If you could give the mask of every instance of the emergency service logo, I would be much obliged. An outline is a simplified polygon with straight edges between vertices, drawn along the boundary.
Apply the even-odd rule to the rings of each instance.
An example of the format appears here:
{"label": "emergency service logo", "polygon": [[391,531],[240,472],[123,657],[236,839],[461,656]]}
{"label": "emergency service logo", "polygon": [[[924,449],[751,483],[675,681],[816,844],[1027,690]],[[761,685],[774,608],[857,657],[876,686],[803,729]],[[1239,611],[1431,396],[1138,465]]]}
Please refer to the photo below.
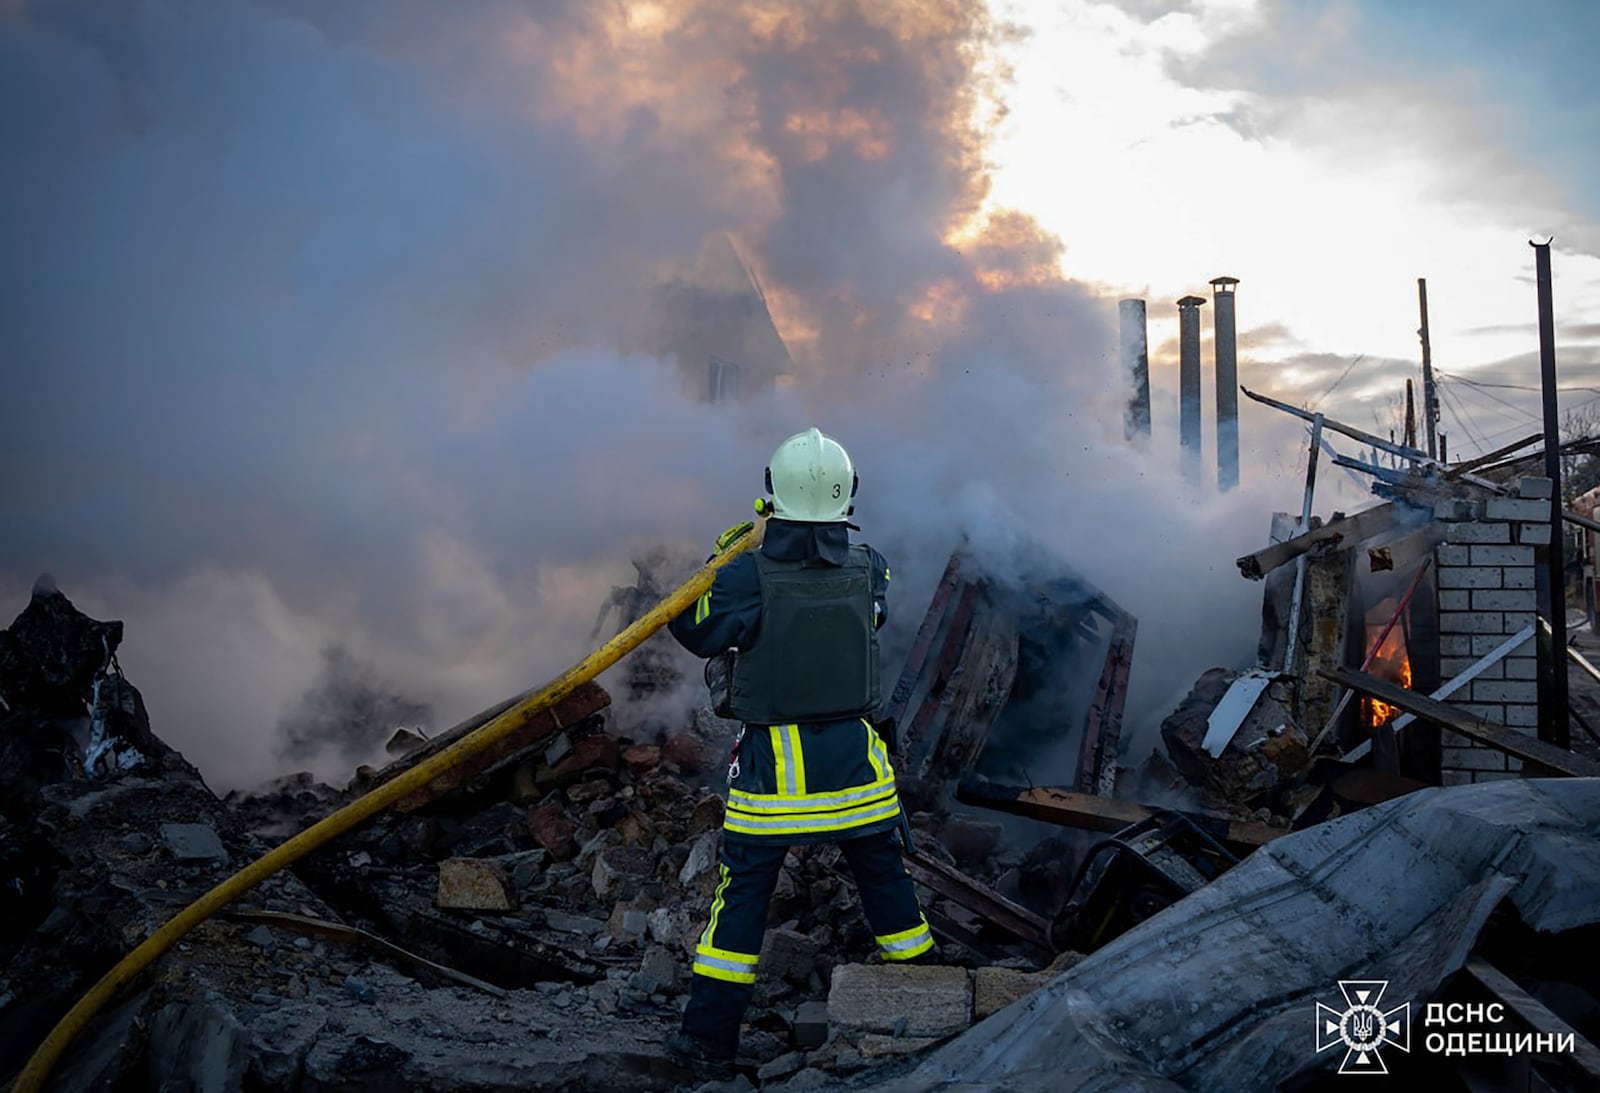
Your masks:
{"label": "emergency service logo", "polygon": [[1318,1053],[1340,1045],[1347,1049],[1339,1070],[1341,1074],[1388,1074],[1380,1049],[1386,1046],[1410,1052],[1410,1002],[1405,1003],[1385,1012],[1380,1004],[1389,981],[1339,981],[1338,986],[1346,1004],[1342,1012],[1319,1001],[1316,1005],[1316,1049]]}

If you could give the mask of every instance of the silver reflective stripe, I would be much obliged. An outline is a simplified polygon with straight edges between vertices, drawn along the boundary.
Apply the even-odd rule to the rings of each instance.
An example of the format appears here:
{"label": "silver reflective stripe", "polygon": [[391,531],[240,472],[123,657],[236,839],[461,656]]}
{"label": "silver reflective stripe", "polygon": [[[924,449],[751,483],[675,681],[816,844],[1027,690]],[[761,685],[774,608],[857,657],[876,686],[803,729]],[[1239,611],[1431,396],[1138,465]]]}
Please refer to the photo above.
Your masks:
{"label": "silver reflective stripe", "polygon": [[770,819],[750,819],[741,815],[733,818],[738,828],[759,830],[774,829],[800,829],[810,831],[839,827],[855,826],[893,815],[900,809],[897,798],[857,814],[841,817],[799,815]]}
{"label": "silver reflective stripe", "polygon": [[775,733],[780,738],[785,766],[785,792],[792,796],[798,793],[796,774],[794,750],[791,745],[791,738],[787,726],[776,726]]}
{"label": "silver reflective stripe", "polygon": [[754,974],[757,969],[757,962],[739,962],[697,953],[695,963],[717,968],[734,973],[745,974]]}
{"label": "silver reflective stripe", "polygon": [[784,798],[761,798],[736,790],[730,793],[729,803],[734,808],[751,811],[773,811],[796,812],[811,810],[823,810],[865,800],[893,792],[895,787],[892,780],[885,780],[860,789],[831,794],[808,795],[804,797]]}
{"label": "silver reflective stripe", "polygon": [[880,949],[884,951],[900,951],[917,947],[932,937],[927,928],[923,928],[918,934],[912,937],[888,943],[879,943]]}

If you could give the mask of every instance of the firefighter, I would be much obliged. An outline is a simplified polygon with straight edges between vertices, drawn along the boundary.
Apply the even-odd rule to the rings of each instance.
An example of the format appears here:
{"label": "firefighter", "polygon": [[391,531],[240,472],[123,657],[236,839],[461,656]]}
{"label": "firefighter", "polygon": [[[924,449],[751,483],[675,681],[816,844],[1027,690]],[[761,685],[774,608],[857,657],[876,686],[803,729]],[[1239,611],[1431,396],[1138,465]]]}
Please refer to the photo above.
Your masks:
{"label": "firefighter", "polygon": [[[885,961],[925,963],[935,961],[934,942],[901,855],[899,802],[887,747],[870,721],[879,702],[880,668],[877,632],[885,621],[890,567],[873,547],[848,541],[858,477],[848,454],[838,442],[813,428],[784,440],[771,458],[766,483],[772,513],[761,545],[722,567],[709,591],[669,625],[674,637],[693,654],[709,659],[706,675],[717,713],[742,723],[730,760],[721,858],[708,922],[696,945],[691,992],[680,1030],[667,1043],[674,1058],[717,1076],[731,1076],[742,1018],[755,982],[772,893],[789,846],[837,842],[855,878],[866,918]],[[720,537],[713,557],[750,527],[742,524]]]}

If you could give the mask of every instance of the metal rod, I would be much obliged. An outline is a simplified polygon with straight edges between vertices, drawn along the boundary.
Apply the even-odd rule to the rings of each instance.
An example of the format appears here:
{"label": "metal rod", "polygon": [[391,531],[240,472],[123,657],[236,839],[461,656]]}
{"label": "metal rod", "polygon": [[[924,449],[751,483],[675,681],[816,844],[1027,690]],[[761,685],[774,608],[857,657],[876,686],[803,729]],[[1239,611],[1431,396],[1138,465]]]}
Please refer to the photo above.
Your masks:
{"label": "metal rod", "polygon": [[[1296,560],[1296,568],[1288,624],[1289,628],[1282,671],[1286,674],[1293,674],[1295,656],[1298,650],[1299,627],[1302,599],[1309,557],[1303,552]],[[1313,419],[1301,519],[1297,534],[1304,534],[1309,531],[1313,504],[1317,466],[1322,440],[1322,416],[1319,412]]]}
{"label": "metal rod", "polygon": [[1431,358],[1426,283],[1425,278],[1418,278],[1421,352],[1424,389],[1424,418],[1426,427],[1427,451],[1430,458],[1444,459],[1442,446],[1436,446],[1436,423],[1439,417],[1439,406]]}
{"label": "metal rod", "polygon": [[1567,714],[1568,698],[1567,658],[1559,653],[1566,648],[1566,610],[1559,421],[1553,315],[1553,303],[1550,242],[1530,243],[1535,251],[1538,304],[1538,322],[1545,445],[1545,474],[1551,485],[1550,544],[1545,548],[1546,576],[1542,583],[1540,610],[1549,621],[1551,633],[1550,646],[1540,671],[1539,738],[1560,747],[1570,748],[1570,731]]}

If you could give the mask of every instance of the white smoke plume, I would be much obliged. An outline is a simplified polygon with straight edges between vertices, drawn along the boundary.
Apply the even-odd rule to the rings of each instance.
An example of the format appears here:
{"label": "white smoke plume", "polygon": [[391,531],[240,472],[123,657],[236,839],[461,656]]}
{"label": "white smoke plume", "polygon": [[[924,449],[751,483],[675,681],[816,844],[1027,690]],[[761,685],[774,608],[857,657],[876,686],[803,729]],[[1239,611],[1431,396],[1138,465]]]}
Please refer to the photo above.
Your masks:
{"label": "white smoke plume", "polygon": [[[34,575],[48,568],[84,611],[128,622],[121,663],[145,693],[156,729],[225,790],[282,772],[283,721],[318,681],[324,648],[339,646],[444,726],[552,675],[585,653],[596,610],[639,550],[659,541],[693,554],[750,509],[767,455],[786,434],[814,423],[844,440],[862,469],[858,522],[894,565],[891,648],[910,640],[947,554],[963,535],[1001,565],[1025,533],[1055,550],[1141,620],[1129,715],[1157,718],[1207,665],[1248,660],[1255,643],[1260,587],[1240,580],[1231,559],[1261,545],[1271,508],[1297,505],[1298,487],[1268,472],[1301,442],[1292,424],[1246,436],[1245,488],[1225,498],[1183,486],[1162,442],[1148,457],[1123,445],[1113,301],[1059,277],[1061,246],[1018,214],[985,209],[984,122],[993,109],[989,46],[1006,32],[976,3],[513,2],[442,6],[415,0],[135,0],[118,4],[19,2],[0,7],[0,97],[29,108],[0,112],[0,345],[9,395],[0,405],[0,601],[20,611]],[[675,365],[641,349],[652,287],[723,231],[740,240],[796,362],[796,382],[733,407],[688,398]]]}

